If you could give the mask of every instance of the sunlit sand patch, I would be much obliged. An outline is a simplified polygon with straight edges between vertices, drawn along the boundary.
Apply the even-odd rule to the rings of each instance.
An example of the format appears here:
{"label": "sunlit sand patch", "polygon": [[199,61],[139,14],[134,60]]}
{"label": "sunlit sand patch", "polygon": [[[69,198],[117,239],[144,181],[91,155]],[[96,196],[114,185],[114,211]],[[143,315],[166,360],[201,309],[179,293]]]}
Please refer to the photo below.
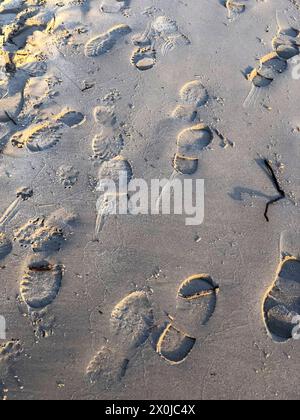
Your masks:
{"label": "sunlit sand patch", "polygon": [[233,0],[226,0],[225,7],[227,8],[228,14],[228,19],[231,21],[233,21],[237,19],[241,14],[245,12],[246,8],[246,7],[245,3],[243,3]]}

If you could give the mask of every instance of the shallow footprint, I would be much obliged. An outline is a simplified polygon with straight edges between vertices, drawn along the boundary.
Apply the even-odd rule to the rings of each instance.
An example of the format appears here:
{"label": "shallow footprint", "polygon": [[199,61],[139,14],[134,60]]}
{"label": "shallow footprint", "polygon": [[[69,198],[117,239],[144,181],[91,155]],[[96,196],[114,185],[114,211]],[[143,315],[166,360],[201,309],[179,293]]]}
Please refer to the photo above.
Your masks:
{"label": "shallow footprint", "polygon": [[85,55],[88,57],[95,57],[100,56],[112,50],[112,49],[121,38],[127,35],[131,32],[131,28],[127,25],[121,24],[112,28],[108,31],[89,41],[88,42],[85,47]]}
{"label": "shallow footprint", "polygon": [[124,375],[128,361],[124,359],[120,352],[111,348],[107,346],[102,346],[98,353],[94,357],[90,362],[86,370],[86,375],[88,379],[91,384],[100,384],[104,389],[108,389],[119,382]]}
{"label": "shallow footprint", "polygon": [[184,85],[180,91],[180,98],[183,103],[187,105],[193,106],[197,108],[203,106],[208,102],[209,96],[207,90],[200,81],[196,80],[195,81],[189,82]]}
{"label": "shallow footprint", "polygon": [[129,2],[128,0],[103,0],[102,5],[101,3],[100,9],[103,13],[107,13],[111,14],[116,13],[123,11],[123,9],[127,7]]}
{"label": "shallow footprint", "polygon": [[168,362],[172,365],[177,365],[182,363],[186,360],[193,348],[197,340],[191,337],[190,337],[178,329],[172,326],[172,324],[168,324],[158,341],[156,350],[159,355]]}
{"label": "shallow footprint", "polygon": [[135,349],[145,343],[149,337],[151,329],[153,326],[154,321],[153,310],[146,292],[141,291],[137,291],[130,294],[117,304],[113,310],[111,316],[111,327],[113,332],[118,338],[118,342],[122,343],[122,347],[128,350]]}
{"label": "shallow footprint", "polygon": [[198,124],[198,125],[185,129],[179,133],[177,141],[177,155],[181,157],[186,159],[190,159],[194,160],[200,158],[201,152],[208,147],[211,143],[213,139],[213,135],[212,131],[208,127],[203,124]]}
{"label": "shallow footprint", "polygon": [[279,266],[275,282],[268,292],[264,302],[263,309],[264,318],[266,327],[273,340],[279,342],[284,342],[293,338],[293,333],[295,328],[299,322],[300,310],[300,260],[292,257],[286,257]]}
{"label": "shallow footprint", "polygon": [[236,20],[241,14],[245,12],[246,8],[246,6],[244,3],[240,3],[233,0],[226,0],[225,7],[227,8],[228,14],[228,19],[232,21]]}
{"label": "shallow footprint", "polygon": [[115,158],[120,155],[124,147],[124,139],[121,133],[118,134],[113,131],[115,130],[107,129],[103,127],[100,131],[100,133],[96,135],[93,139],[92,143],[92,147],[95,159],[99,159],[103,161],[108,161]]}
{"label": "shallow footprint", "polygon": [[5,258],[11,253],[12,249],[12,244],[5,233],[1,232],[0,233],[0,260],[4,259]]}
{"label": "shallow footprint", "polygon": [[12,340],[0,345],[0,400],[5,398],[5,394],[9,391],[6,389],[6,382],[10,376],[14,376],[14,374],[11,370],[14,363],[20,356],[23,350],[21,345],[19,341]]}

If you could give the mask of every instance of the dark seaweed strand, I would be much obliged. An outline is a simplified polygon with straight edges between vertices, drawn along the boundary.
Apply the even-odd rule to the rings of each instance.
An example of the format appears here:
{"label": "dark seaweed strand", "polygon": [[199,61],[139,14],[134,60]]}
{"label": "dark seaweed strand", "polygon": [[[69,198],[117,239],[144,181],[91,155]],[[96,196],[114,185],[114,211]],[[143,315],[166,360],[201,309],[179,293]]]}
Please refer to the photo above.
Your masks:
{"label": "dark seaweed strand", "polygon": [[281,187],[277,179],[276,175],[272,166],[269,160],[265,159],[264,162],[270,174],[272,180],[280,196],[276,198],[271,200],[267,203],[264,215],[268,223],[270,221],[268,215],[269,207],[274,204],[286,198],[286,194],[282,188]]}
{"label": "dark seaweed strand", "polygon": [[6,111],[4,111],[5,114],[8,119],[16,126],[18,126],[18,124],[14,118]]}

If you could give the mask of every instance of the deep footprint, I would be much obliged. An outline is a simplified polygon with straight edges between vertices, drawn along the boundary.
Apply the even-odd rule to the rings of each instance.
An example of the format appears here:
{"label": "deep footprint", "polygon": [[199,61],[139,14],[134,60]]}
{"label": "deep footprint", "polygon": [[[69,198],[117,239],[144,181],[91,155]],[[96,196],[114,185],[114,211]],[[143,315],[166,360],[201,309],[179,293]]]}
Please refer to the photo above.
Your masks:
{"label": "deep footprint", "polygon": [[265,323],[267,329],[274,341],[280,342],[284,342],[293,338],[293,333],[300,320],[296,318],[300,316],[300,260],[288,256],[280,265],[278,271],[275,282],[272,287],[268,292],[264,302],[263,310]]}
{"label": "deep footprint", "polygon": [[61,265],[51,263],[47,260],[43,260],[39,258],[32,258],[28,263],[20,283],[20,291],[21,297],[28,307],[35,310],[40,310],[51,304],[55,299],[60,291],[63,275],[63,270]]}
{"label": "deep footprint", "polygon": [[187,358],[192,350],[197,340],[191,337],[190,337],[178,329],[172,326],[172,324],[168,324],[161,336],[157,344],[157,353],[164,359],[172,365],[182,364]]}
{"label": "deep footprint", "polygon": [[198,337],[201,327],[206,325],[209,322],[215,311],[217,303],[217,297],[219,292],[219,288],[208,274],[198,274],[200,275],[195,275],[188,278],[180,285],[177,295],[177,307],[175,320],[176,324],[188,334],[194,337]]}

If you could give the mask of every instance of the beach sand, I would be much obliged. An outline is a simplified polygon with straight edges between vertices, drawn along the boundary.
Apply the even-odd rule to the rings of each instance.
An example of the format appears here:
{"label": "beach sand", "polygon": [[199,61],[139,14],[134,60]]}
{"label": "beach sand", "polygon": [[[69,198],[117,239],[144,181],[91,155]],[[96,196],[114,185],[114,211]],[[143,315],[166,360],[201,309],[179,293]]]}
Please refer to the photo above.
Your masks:
{"label": "beach sand", "polygon": [[[299,312],[300,250],[299,217],[300,183],[299,159],[300,145],[299,87],[300,5],[296,0],[241,0],[241,4],[216,0],[133,0],[127,1],[105,0],[5,0],[0,3],[1,48],[0,63],[0,211],[0,315],[6,323],[6,337],[0,337],[0,398],[12,400],[51,399],[174,399],[298,399],[300,342],[292,338],[293,322]],[[200,226],[186,226],[185,216],[134,215],[101,217],[104,204],[96,187],[101,173],[116,174],[120,168],[134,179],[205,179],[205,220]],[[201,136],[206,140],[191,151],[186,143]],[[278,197],[283,199],[271,205],[265,218],[266,203]]]}

